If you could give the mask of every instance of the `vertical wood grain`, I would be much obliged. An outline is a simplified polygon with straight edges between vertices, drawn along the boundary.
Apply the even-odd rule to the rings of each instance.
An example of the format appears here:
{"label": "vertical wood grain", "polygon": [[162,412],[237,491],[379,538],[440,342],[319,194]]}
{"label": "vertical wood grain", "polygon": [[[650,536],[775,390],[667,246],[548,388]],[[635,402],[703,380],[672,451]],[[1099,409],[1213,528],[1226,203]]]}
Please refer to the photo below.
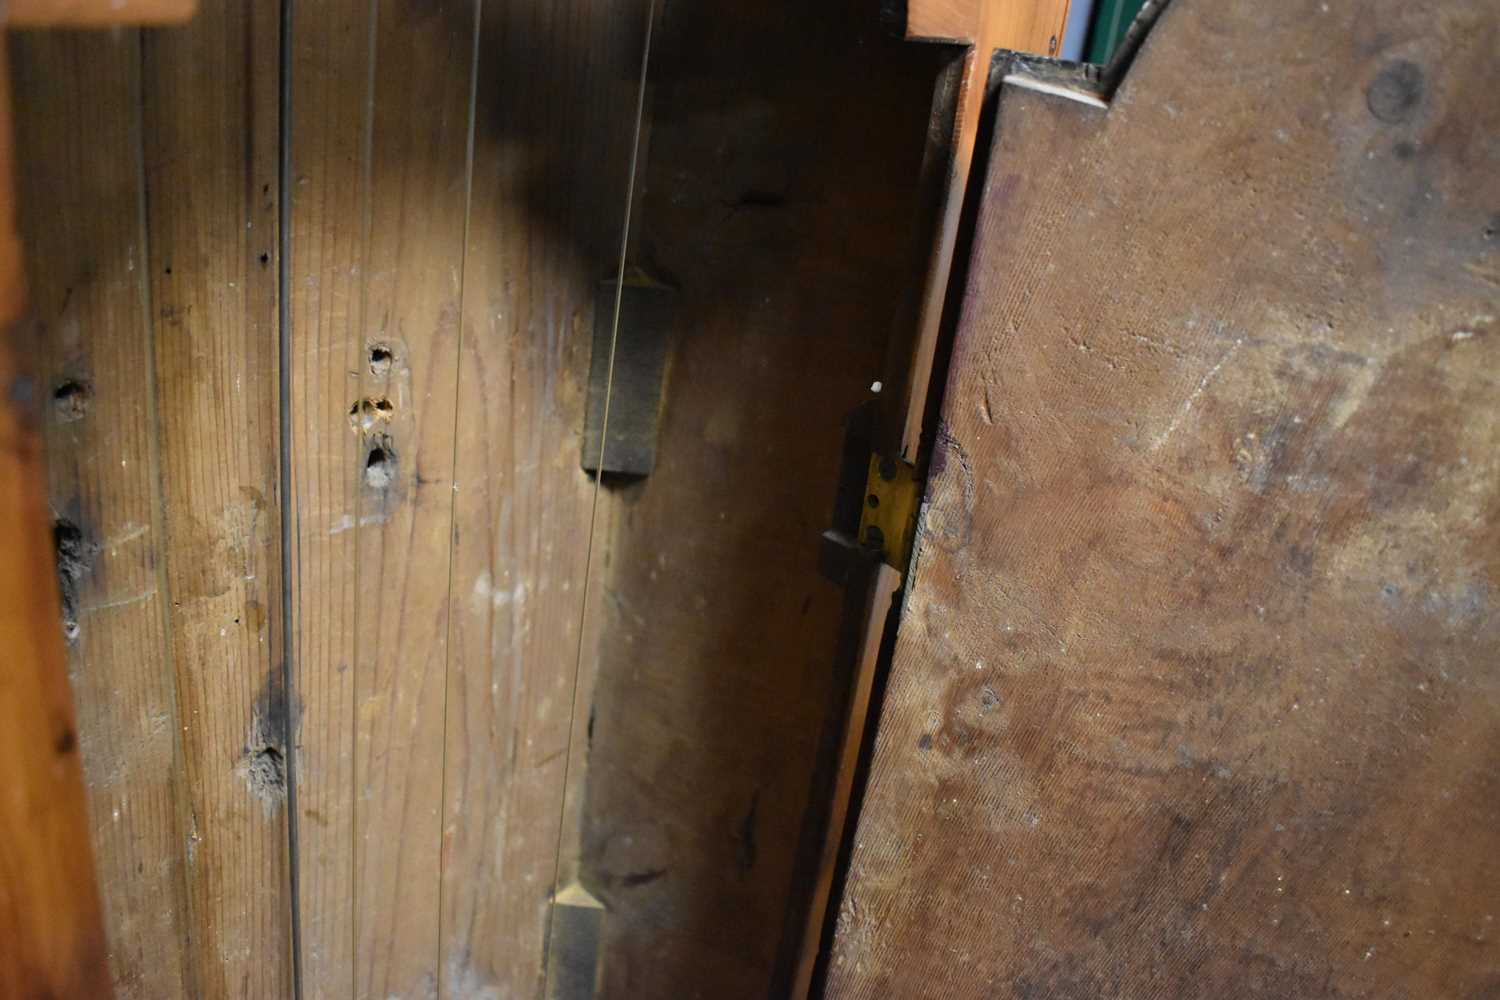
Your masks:
{"label": "vertical wood grain", "polygon": [[276,257],[279,32],[274,4],[206,4],[188,27],[146,35],[143,60],[144,128],[151,315],[154,339],[172,658],[176,673],[189,801],[186,837],[191,938],[199,996],[284,996],[291,991],[289,866],[286,819],[287,699],[281,677],[277,387]]}
{"label": "vertical wood grain", "polygon": [[145,236],[141,214],[139,33],[125,30],[115,34],[24,33],[13,40],[15,79],[24,99],[17,104],[22,228],[30,259],[32,312],[39,329],[37,351],[47,442],[48,494],[53,518],[77,533],[72,552],[77,593],[66,616],[77,625],[68,653],[90,808],[90,829],[103,902],[111,973],[117,997],[164,998],[191,996],[183,832],[177,813],[183,789],[173,673],[158,569],[166,555],[159,529],[149,328],[146,319]]}
{"label": "vertical wood grain", "polygon": [[48,547],[37,383],[22,366],[36,352],[20,329],[25,294],[15,210],[8,59],[0,43],[0,549],[8,556],[0,567],[0,645],[8,652],[7,668],[0,672],[0,759],[5,773],[0,803],[0,996],[109,997],[98,899],[90,853],[74,717],[58,632],[59,602],[51,578],[56,566]]}
{"label": "vertical wood grain", "polygon": [[360,365],[360,383],[374,411],[364,442],[359,494],[356,689],[356,983],[359,996],[420,996],[437,990],[441,830],[449,580],[453,498],[455,384],[457,377],[475,13],[475,0],[415,4],[407,0],[382,0],[377,15],[371,157],[371,227],[364,275],[363,334],[367,350],[381,344],[392,354],[388,367]]}
{"label": "vertical wood grain", "polygon": [[[681,530],[703,508],[704,467],[722,484],[765,441],[802,440],[793,465],[812,468],[824,452],[803,426],[762,423],[733,449],[676,463],[676,505],[641,505],[637,493],[603,492],[592,523],[593,485],[578,467],[586,370],[601,280],[614,277],[623,233],[647,1],[342,0],[294,3],[284,57],[289,60],[288,144],[278,144],[278,5],[213,3],[181,34],[95,36],[109,57],[51,78],[78,105],[56,137],[68,165],[46,201],[65,205],[79,174],[100,197],[129,202],[38,214],[50,257],[87,262],[90,241],[121,254],[77,279],[48,275],[48,309],[90,349],[85,361],[61,353],[56,377],[88,379],[90,416],[58,426],[76,461],[56,469],[104,539],[147,528],[102,555],[86,584],[83,683],[101,687],[97,738],[156,783],[95,804],[129,964],[116,973],[139,996],[286,996],[294,989],[290,929],[297,914],[303,996],[537,996],[555,875],[611,882],[610,983],[630,987],[707,969],[743,990],[752,983],[786,891],[779,876],[801,802],[802,772],[784,763],[810,738],[792,709],[747,752],[740,725],[769,711],[774,686],[755,657],[727,671],[723,635],[700,627],[713,592],[716,621],[763,622],[769,603],[683,568],[708,551],[762,560],[766,582],[804,571],[810,549],[773,523]],[[799,232],[803,209],[760,213],[761,166],[701,188],[680,236],[729,209],[734,231],[681,265],[702,309],[750,312],[771,303],[761,290],[814,272],[801,248],[746,277],[741,257],[753,234]],[[657,884],[633,853],[580,863],[594,675],[611,647],[601,846],[673,809],[680,871]],[[738,350],[761,360],[781,343],[834,426],[862,371],[831,394],[820,371],[850,368],[843,346],[809,361],[801,342],[747,340]],[[677,397],[698,407],[674,426],[697,438],[734,391],[764,390],[741,373]],[[687,717],[725,746],[695,753],[694,783],[667,775]],[[713,664],[722,683],[763,688],[732,715],[682,664]],[[718,923],[701,915],[734,911],[771,929],[742,935],[724,956],[704,946]],[[672,127],[706,174],[718,163],[694,105]],[[669,606],[643,675],[632,601]],[[286,156],[287,300],[277,303],[278,156]],[[100,153],[143,130],[146,174]],[[164,705],[170,725],[128,745],[120,731]],[[798,486],[800,524],[820,517],[823,484]],[[280,396],[278,305],[288,314],[288,393]],[[843,229],[819,239],[819,259],[847,259]],[[641,678],[662,727],[634,722]],[[290,488],[282,506],[277,440],[285,420]],[[722,349],[703,338],[691,358],[722,373]],[[805,620],[801,591],[780,593],[777,614]],[[817,653],[786,662],[787,677],[816,677]],[[282,594],[280,511],[287,515],[288,594]],[[296,767],[294,857],[284,787]],[[154,881],[127,876],[137,856],[157,859]],[[116,73],[127,98],[88,101]],[[596,588],[582,605],[591,524]],[[673,595],[650,590],[670,553]],[[791,509],[746,495],[745,512]],[[662,199],[673,198],[670,163],[660,168]]]}
{"label": "vertical wood grain", "polygon": [[[593,486],[578,464],[584,390],[599,283],[618,267],[647,5],[643,0],[610,4],[528,2],[484,4],[479,46],[473,177],[463,310],[464,338],[457,414],[452,626],[447,745],[442,962],[444,995],[537,996],[541,987],[547,914],[557,859]],[[585,694],[577,732],[582,746],[589,700]]]}
{"label": "vertical wood grain", "polygon": [[293,470],[297,524],[293,608],[299,693],[303,697],[299,839],[303,855],[304,978],[308,995],[425,996],[437,990],[447,616],[453,496],[453,441],[476,5],[470,0],[423,5],[397,0],[373,4],[353,1],[297,8],[291,28],[291,314]]}
{"label": "vertical wood grain", "polygon": [[361,287],[368,220],[368,149],[373,7],[369,2],[295,3],[287,40],[290,78],[287,171],[290,226],[287,239],[290,393],[284,418],[289,422],[289,568],[292,683],[299,703],[296,754],[300,951],[305,998],[343,998],[354,994],[354,690],[356,558],[360,440],[347,415],[360,390],[359,372],[368,362],[361,322]]}

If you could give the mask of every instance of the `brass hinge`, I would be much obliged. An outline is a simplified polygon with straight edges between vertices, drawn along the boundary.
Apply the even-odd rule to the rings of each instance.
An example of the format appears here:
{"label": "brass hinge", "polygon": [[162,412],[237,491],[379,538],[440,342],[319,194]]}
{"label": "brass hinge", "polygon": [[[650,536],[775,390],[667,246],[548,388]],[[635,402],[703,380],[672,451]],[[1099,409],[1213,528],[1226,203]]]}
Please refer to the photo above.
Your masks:
{"label": "brass hinge", "polygon": [[899,459],[873,454],[870,459],[858,535],[860,543],[870,550],[879,550],[885,563],[904,573],[910,560],[920,496],[920,486],[913,466]]}

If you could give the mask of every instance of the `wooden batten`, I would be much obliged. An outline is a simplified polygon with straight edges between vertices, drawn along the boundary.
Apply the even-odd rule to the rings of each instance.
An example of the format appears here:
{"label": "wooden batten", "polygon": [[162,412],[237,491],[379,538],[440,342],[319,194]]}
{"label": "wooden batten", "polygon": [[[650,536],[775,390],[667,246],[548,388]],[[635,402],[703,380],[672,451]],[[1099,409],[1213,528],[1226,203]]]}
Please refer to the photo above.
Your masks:
{"label": "wooden batten", "polygon": [[4,23],[13,28],[97,28],[126,25],[174,24],[184,22],[192,16],[197,6],[197,0],[9,0],[0,15]]}

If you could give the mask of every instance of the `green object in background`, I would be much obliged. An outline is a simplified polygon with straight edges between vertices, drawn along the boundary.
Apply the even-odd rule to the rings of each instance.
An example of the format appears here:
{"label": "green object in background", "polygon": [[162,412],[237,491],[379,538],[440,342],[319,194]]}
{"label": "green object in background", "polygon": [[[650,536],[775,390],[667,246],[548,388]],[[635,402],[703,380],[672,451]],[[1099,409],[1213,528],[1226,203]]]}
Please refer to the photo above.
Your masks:
{"label": "green object in background", "polygon": [[1087,61],[1096,64],[1107,64],[1119,43],[1144,4],[1146,0],[1098,0],[1088,44]]}

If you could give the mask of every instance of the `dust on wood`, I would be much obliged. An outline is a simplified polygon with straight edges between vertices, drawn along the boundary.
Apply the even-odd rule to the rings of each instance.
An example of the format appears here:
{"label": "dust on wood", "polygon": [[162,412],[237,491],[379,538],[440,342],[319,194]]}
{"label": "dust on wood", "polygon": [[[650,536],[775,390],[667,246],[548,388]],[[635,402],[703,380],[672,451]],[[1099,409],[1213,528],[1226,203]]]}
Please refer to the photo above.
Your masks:
{"label": "dust on wood", "polygon": [[77,642],[80,630],[79,620],[81,591],[86,580],[92,572],[94,563],[99,553],[99,545],[86,540],[78,525],[64,517],[53,521],[52,534],[61,609],[61,622],[64,638],[70,643]]}
{"label": "dust on wood", "polygon": [[[381,516],[377,523],[356,527],[355,562],[345,568],[355,601],[355,641],[349,656],[355,695],[353,904],[356,994],[409,996],[441,991],[443,808],[452,575],[455,433],[470,164],[468,159],[478,27],[475,0],[441,0],[429,4],[383,3],[375,7],[368,95],[365,225],[360,270],[359,326],[351,330],[362,358],[341,397],[384,395],[393,407],[378,431],[364,434],[365,456],[361,473],[364,491],[356,501],[358,511]],[[376,374],[375,346],[399,342],[401,365],[383,379]],[[311,92],[298,89],[293,102],[307,108]],[[324,171],[349,170],[353,164],[322,164]],[[324,38],[331,45],[355,41]]]}
{"label": "dust on wood", "polygon": [[445,726],[455,421],[470,127],[477,5],[471,0],[427,4],[340,2],[296,7],[291,20],[289,330],[292,394],[289,407],[297,553],[291,570],[294,688],[301,701],[298,782],[301,956],[305,989],[360,995],[426,995],[438,990]]}
{"label": "dust on wood", "polygon": [[[576,876],[593,658],[578,659],[593,483],[580,467],[580,438],[599,282],[615,275],[619,265],[649,2],[634,0],[604,6],[584,0],[484,5],[479,30],[473,170],[462,313],[464,335],[459,369],[448,688],[449,719],[444,832],[447,856],[443,889],[442,987],[443,991],[535,995],[545,976],[548,898]],[[602,500],[598,536],[607,539],[611,514]],[[564,787],[571,754],[573,793]]]}
{"label": "dust on wood", "polygon": [[282,578],[279,488],[279,333],[276,271],[259,260],[277,249],[279,22],[275,5],[237,5],[206,2],[187,26],[142,35],[140,103],[147,255],[134,264],[149,280],[154,423],[159,449],[153,471],[161,492],[159,577],[170,640],[169,668],[174,670],[181,763],[178,832],[186,856],[191,996],[284,996],[293,992],[291,858],[287,809],[244,775],[245,744],[257,730],[258,698],[281,682],[283,617],[262,610],[281,608]]}
{"label": "dust on wood", "polygon": [[828,978],[829,996],[955,995],[1486,996],[1496,988],[1493,900],[1500,897],[1499,675],[1493,594],[1500,585],[1500,412],[1492,389],[1496,355],[1494,216],[1500,176],[1493,166],[1500,17],[1488,3],[1224,5],[1174,0],[1107,112],[1005,89],[919,548]]}
{"label": "dust on wood", "polygon": [[54,517],[63,593],[64,628],[71,632],[68,669],[78,713],[76,733],[89,793],[89,827],[102,898],[110,976],[120,999],[193,996],[184,830],[178,819],[185,779],[177,741],[180,730],[160,568],[166,557],[161,525],[150,329],[143,305],[147,289],[140,161],[140,34],[122,29],[112,33],[29,32],[10,38],[17,89],[17,140],[23,150],[18,176],[41,385],[51,389],[44,408],[48,501]]}
{"label": "dust on wood", "polygon": [[286,696],[277,679],[273,680],[255,702],[250,727],[236,770],[252,794],[261,801],[268,815],[274,815],[287,798],[287,736],[289,725]]}
{"label": "dust on wood", "polygon": [[362,308],[370,165],[371,3],[294,3],[283,55],[291,78],[288,143],[286,259],[290,397],[285,419],[290,467],[288,577],[290,686],[304,704],[295,732],[298,890],[299,962],[305,995],[333,997],[358,995],[355,950],[356,733],[361,728],[355,703],[356,654],[366,638],[357,633],[358,534],[385,516],[366,499],[376,492],[364,484],[369,452],[361,427],[349,425],[350,408],[373,393],[400,402],[395,390],[406,382],[398,330],[379,337],[367,326]]}

